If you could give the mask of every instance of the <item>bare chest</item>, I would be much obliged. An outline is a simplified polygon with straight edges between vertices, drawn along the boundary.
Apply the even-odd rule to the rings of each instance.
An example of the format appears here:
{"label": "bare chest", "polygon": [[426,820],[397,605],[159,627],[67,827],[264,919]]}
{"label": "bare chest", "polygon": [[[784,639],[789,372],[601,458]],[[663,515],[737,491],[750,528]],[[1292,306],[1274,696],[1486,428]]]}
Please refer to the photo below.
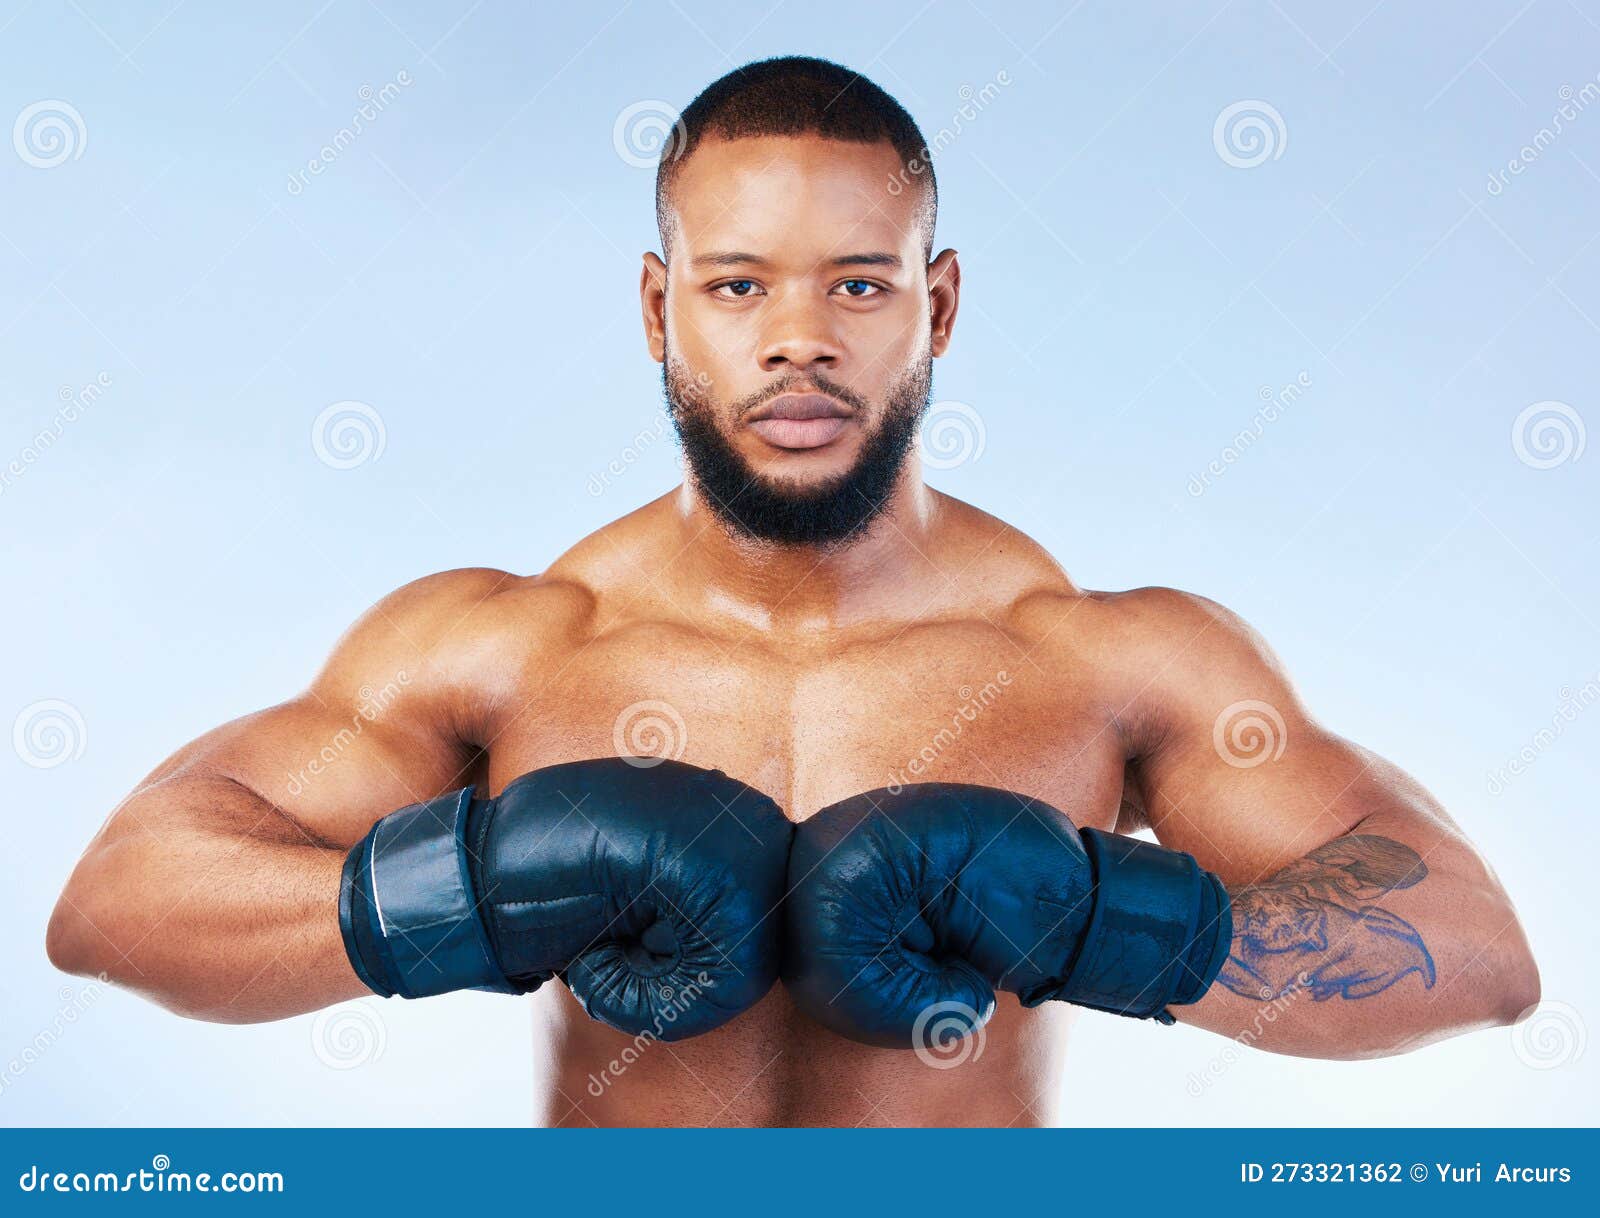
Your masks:
{"label": "bare chest", "polygon": [[[1123,790],[1124,750],[1096,673],[1047,668],[1016,639],[983,621],[889,631],[869,640],[826,639],[813,646],[744,642],[649,624],[614,632],[562,654],[512,659],[516,697],[504,700],[490,723],[489,784],[494,791],[530,768],[594,756],[664,756],[723,771],[767,793],[795,820],[864,790],[923,782],[961,782],[1008,788],[1043,799],[1083,825],[1113,826]],[[712,1033],[644,1054],[619,1076],[612,1067],[628,1059],[629,1039],[585,1017],[565,991],[551,986],[537,998],[540,1120],[552,1124],[1005,1124],[1049,1122],[1059,1081],[1068,1010],[1025,1012],[1006,995],[988,1028],[985,1052],[958,1070],[929,1070],[914,1054],[871,1048],[841,1039],[801,1015],[779,984],[754,1009]]]}
{"label": "bare chest", "polygon": [[1047,672],[1024,647],[984,622],[913,628],[849,644],[788,648],[716,638],[685,629],[644,625],[613,633],[559,656],[521,660],[518,696],[503,705],[492,726],[489,781],[495,790],[527,770],[568,760],[605,755],[663,756],[724,771],[773,797],[795,820],[858,792],[921,782],[962,782],[1007,788],[1042,798],[1082,823],[1109,826],[1115,819],[1122,788],[1124,746],[1099,700],[1092,673]]}

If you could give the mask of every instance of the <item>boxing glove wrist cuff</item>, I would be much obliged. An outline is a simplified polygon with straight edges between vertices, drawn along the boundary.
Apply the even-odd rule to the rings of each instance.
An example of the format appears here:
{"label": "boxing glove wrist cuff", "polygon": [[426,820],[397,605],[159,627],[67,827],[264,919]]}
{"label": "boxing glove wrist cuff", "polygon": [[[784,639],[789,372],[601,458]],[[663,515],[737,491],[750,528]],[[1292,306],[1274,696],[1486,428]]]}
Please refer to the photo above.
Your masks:
{"label": "boxing glove wrist cuff", "polygon": [[469,988],[508,993],[525,992],[507,979],[495,958],[475,895],[465,849],[467,821],[473,805],[470,787],[409,807],[382,818],[349,852],[342,875],[339,914],[342,935],[353,969],[366,985],[381,996],[423,997]]}
{"label": "boxing glove wrist cuff", "polygon": [[1133,838],[1088,828],[1080,832],[1094,872],[1095,897],[1090,921],[1066,981],[1052,996],[1089,1007],[1138,1018],[1153,1018],[1169,1024],[1175,1021],[1166,1007],[1196,1002],[1207,991],[1224,962],[1232,935],[1231,905],[1219,878],[1201,868],[1192,856]]}

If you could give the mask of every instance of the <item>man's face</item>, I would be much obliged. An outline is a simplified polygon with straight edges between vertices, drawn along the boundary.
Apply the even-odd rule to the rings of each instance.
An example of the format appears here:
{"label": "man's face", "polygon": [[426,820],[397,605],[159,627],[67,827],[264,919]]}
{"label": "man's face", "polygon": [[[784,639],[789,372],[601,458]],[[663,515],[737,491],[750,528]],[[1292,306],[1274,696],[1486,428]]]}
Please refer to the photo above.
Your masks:
{"label": "man's face", "polygon": [[778,542],[828,543],[849,537],[872,519],[891,496],[927,402],[931,378],[930,299],[916,184],[891,195],[887,183],[904,171],[892,147],[804,137],[705,141],[691,154],[673,187],[674,215],[660,348],[667,394],[695,482],[725,523],[747,534]]}

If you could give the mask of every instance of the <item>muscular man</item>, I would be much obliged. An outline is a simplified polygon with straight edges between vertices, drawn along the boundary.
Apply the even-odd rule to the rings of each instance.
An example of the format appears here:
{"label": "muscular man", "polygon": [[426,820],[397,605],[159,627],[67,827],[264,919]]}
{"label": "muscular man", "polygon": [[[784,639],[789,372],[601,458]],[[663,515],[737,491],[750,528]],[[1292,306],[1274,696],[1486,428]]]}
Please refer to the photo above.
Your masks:
{"label": "muscular man", "polygon": [[[238,1022],[281,1018],[371,993],[480,986],[518,990],[559,973],[533,1000],[551,1066],[539,1083],[538,1112],[550,1124],[1052,1123],[1072,1012],[1031,943],[1005,943],[1008,919],[1033,917],[1054,865],[1021,837],[956,863],[970,909],[912,910],[898,943],[836,945],[869,924],[878,881],[948,853],[951,827],[1030,825],[1062,844],[1082,830],[1151,831],[1170,857],[1225,883],[1233,928],[1214,983],[1172,1015],[1227,1037],[1254,1025],[1257,1048],[1327,1058],[1382,1056],[1513,1019],[1538,999],[1538,974],[1512,906],[1489,867],[1421,785],[1313,720],[1261,638],[1219,605],[1169,588],[1087,592],[1019,530],[922,483],[915,439],[936,358],[951,344],[962,280],[955,251],[931,252],[937,193],[919,131],[896,102],[863,78],[818,60],[750,64],[715,83],[688,109],[657,176],[662,255],[645,254],[639,285],[645,331],[687,459],[684,485],[586,537],[536,577],[475,568],[428,576],[388,596],[349,631],[305,693],[206,734],[159,766],[116,811],[74,871],[51,922],[48,950],[62,969],[108,976],[188,1017]],[[980,1052],[950,1070],[856,1032],[849,994],[872,1019],[883,1015],[884,960],[964,933],[962,974],[1001,991]],[[685,948],[648,924],[694,902],[706,960],[738,977],[734,1002],[676,1036],[630,1035],[609,982],[654,977]],[[465,939],[382,946],[396,919],[424,935],[438,893],[496,911]],[[397,873],[422,905],[360,878],[406,851],[350,848],[412,826],[433,835]],[[773,884],[789,829],[795,821],[789,909],[759,911],[738,892]],[[643,891],[655,902],[626,943],[577,963]],[[723,806],[746,810],[745,837],[703,835]],[[625,754],[672,759],[623,774]]]}

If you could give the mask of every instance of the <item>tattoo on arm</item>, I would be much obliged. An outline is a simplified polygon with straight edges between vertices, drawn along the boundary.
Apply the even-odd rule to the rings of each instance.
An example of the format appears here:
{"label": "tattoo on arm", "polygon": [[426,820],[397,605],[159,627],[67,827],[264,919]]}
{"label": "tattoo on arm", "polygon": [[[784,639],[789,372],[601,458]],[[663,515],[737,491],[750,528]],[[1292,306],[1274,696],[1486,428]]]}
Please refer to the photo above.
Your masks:
{"label": "tattoo on arm", "polygon": [[1234,939],[1219,980],[1229,989],[1242,996],[1267,1000],[1306,988],[1318,1002],[1336,996],[1352,1000],[1378,994],[1414,971],[1430,989],[1437,973],[1421,934],[1410,924],[1375,904],[1388,893],[1420,884],[1429,873],[1420,855],[1404,844],[1384,836],[1358,834],[1335,839],[1281,870],[1264,882],[1241,889],[1233,895]]}

